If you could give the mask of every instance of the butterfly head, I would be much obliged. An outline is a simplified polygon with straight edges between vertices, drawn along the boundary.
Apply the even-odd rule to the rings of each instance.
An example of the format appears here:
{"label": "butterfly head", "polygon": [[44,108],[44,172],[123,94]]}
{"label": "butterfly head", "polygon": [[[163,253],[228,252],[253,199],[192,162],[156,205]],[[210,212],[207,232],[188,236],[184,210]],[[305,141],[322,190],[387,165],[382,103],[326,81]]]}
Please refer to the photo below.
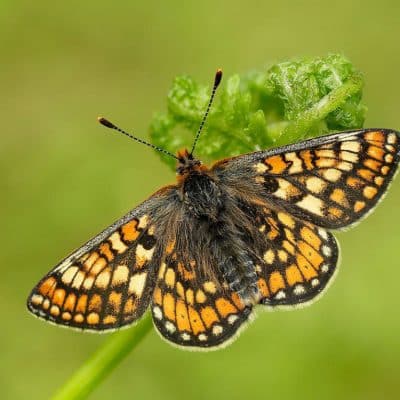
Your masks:
{"label": "butterfly head", "polygon": [[200,160],[194,158],[192,154],[189,153],[187,149],[182,149],[177,152],[177,157],[178,161],[176,171],[178,175],[184,177],[192,173],[196,172],[198,173],[205,168],[202,164]]}

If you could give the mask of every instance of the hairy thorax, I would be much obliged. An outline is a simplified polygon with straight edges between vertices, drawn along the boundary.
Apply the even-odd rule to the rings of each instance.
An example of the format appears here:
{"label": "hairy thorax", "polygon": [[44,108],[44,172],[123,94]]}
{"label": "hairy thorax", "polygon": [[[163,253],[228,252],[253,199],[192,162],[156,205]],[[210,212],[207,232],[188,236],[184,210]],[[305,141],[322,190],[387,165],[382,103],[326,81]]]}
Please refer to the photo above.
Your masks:
{"label": "hairy thorax", "polygon": [[198,218],[207,218],[211,223],[219,220],[222,214],[224,205],[223,198],[223,194],[217,184],[208,174],[195,172],[189,175],[185,180],[182,187],[183,197],[183,201],[188,213]]}

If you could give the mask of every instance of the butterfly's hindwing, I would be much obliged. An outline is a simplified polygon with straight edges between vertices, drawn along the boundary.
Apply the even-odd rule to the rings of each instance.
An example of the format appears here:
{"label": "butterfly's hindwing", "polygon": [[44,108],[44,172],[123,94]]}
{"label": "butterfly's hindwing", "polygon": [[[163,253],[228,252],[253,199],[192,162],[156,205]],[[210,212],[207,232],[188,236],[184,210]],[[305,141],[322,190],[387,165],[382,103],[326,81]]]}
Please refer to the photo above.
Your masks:
{"label": "butterfly's hindwing", "polygon": [[247,210],[251,209],[250,216],[264,241],[258,239],[258,247],[250,250],[256,255],[254,259],[255,267],[258,277],[258,286],[261,296],[260,303],[271,307],[280,306],[291,306],[312,301],[316,296],[322,292],[334,274],[337,264],[339,251],[335,239],[331,233],[322,228],[317,227],[307,222],[296,219],[284,211],[275,211],[268,207],[257,204],[249,204]]}
{"label": "butterfly's hindwing", "polygon": [[97,331],[115,329],[132,323],[143,315],[149,304],[153,288],[156,271],[154,260],[157,246],[159,226],[154,220],[154,216],[168,199],[167,191],[163,191],[151,198],[76,251],[46,275],[33,290],[28,300],[28,309],[37,316],[54,323],[81,329]]}
{"label": "butterfly's hindwing", "polygon": [[159,272],[157,282],[152,301],[152,311],[154,323],[160,334],[167,340],[178,346],[204,348],[212,348],[227,343],[234,338],[239,328],[249,317],[251,313],[251,307],[245,306],[237,294],[231,291],[222,280],[215,281],[211,278],[201,277],[198,270],[193,262],[187,265],[179,260],[174,252],[170,252],[162,263]]}
{"label": "butterfly's hindwing", "polygon": [[267,151],[241,156],[217,164],[214,168],[219,175],[229,181],[229,185],[243,186],[243,180],[247,177],[248,183],[244,190],[256,192],[264,199],[269,201],[276,208],[280,208],[299,218],[329,229],[337,229],[348,226],[358,220],[372,210],[386,190],[397,168],[399,161],[399,135],[393,130],[361,130],[330,135]]}

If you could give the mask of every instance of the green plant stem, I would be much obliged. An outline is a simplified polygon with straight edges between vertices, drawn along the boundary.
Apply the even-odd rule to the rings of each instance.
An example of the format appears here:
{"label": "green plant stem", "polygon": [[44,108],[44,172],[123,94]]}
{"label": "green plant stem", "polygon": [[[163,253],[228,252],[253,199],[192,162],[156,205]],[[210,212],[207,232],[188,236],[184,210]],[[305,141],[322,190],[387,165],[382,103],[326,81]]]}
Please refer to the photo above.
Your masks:
{"label": "green plant stem", "polygon": [[350,78],[341,86],[333,90],[325,96],[317,103],[307,110],[302,113],[295,121],[291,121],[287,127],[282,132],[275,144],[278,145],[286,144],[288,137],[291,141],[295,141],[304,138],[309,132],[313,125],[324,119],[328,114],[336,109],[346,101],[351,96],[358,92],[362,89],[363,83],[361,76],[357,74]]}
{"label": "green plant stem", "polygon": [[131,350],[135,348],[152,328],[151,316],[148,312],[135,327],[115,333],[110,337],[104,343],[71,377],[58,391],[52,398],[54,400],[66,400],[85,399],[98,385],[120,362]]}

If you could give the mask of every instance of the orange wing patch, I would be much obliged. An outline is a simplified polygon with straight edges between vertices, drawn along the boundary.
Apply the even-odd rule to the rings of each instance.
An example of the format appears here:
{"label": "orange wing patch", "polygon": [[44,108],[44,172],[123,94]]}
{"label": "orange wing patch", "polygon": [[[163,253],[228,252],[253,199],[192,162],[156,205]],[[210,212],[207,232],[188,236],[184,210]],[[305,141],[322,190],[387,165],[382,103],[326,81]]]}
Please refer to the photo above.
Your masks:
{"label": "orange wing patch", "polygon": [[180,261],[176,260],[176,254],[167,254],[167,259],[163,262],[167,267],[161,268],[156,287],[153,293],[152,312],[155,326],[164,338],[180,346],[189,347],[196,346],[206,348],[216,347],[234,336],[238,328],[250,315],[251,307],[245,306],[237,294],[221,288],[222,283],[199,279],[194,264],[186,266]]}

